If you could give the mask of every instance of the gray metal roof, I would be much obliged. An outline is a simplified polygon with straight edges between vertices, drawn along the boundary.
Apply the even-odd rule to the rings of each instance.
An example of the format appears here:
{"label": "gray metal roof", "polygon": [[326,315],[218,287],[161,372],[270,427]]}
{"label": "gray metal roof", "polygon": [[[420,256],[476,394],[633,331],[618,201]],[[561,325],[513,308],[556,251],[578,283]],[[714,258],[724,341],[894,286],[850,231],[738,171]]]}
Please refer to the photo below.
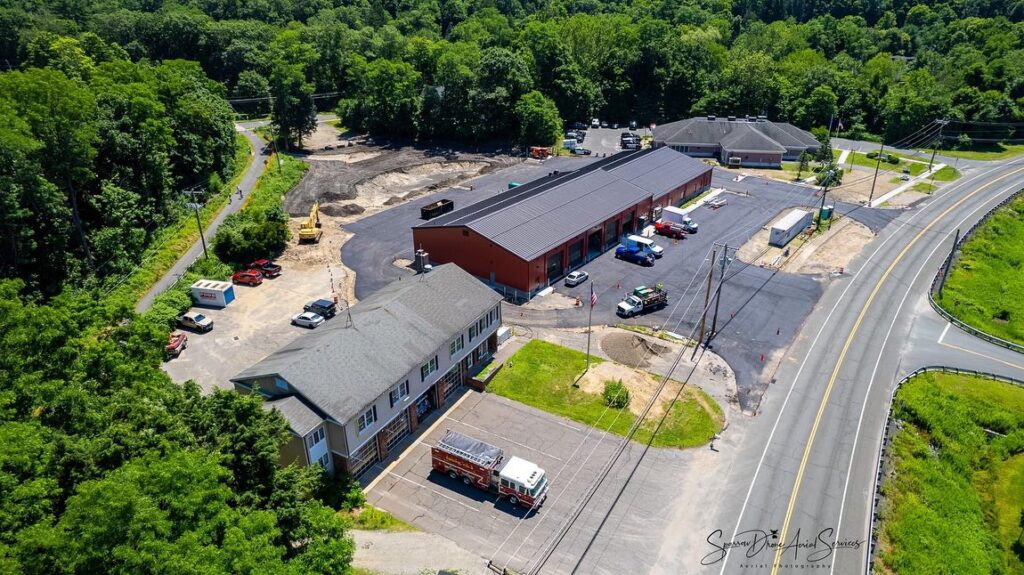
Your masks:
{"label": "gray metal roof", "polygon": [[304,436],[315,429],[323,423],[323,419],[308,406],[298,396],[290,396],[278,399],[269,399],[263,403],[263,409],[268,411],[276,409],[283,415],[288,422],[291,430],[300,437]]}
{"label": "gray metal roof", "polygon": [[[755,137],[743,136],[750,139],[740,150],[734,140],[730,140],[735,151],[763,152],[777,152],[779,147],[784,149],[803,148],[814,151],[819,145],[815,137],[808,132],[785,122],[775,122],[764,120],[750,121],[742,117],[732,121],[720,116],[713,120],[709,120],[705,117],[695,117],[656,126],[654,133],[655,142],[671,146],[690,145],[719,145],[726,146],[727,138],[736,138],[736,131],[745,134],[751,132],[761,133],[774,144],[769,146],[766,142]],[[761,142],[759,147],[753,146],[757,142]]]}
{"label": "gray metal roof", "polygon": [[421,224],[420,228],[463,226],[468,227],[525,260],[532,260],[564,242],[602,223],[610,216],[623,211],[650,197],[657,199],[674,189],[711,170],[711,166],[669,148],[659,148],[620,153],[576,171],[550,175]]}
{"label": "gray metal roof", "polygon": [[742,128],[738,127],[725,137],[721,139],[720,145],[724,150],[736,152],[769,153],[776,153],[781,154],[786,152],[786,148],[760,131],[754,129],[748,125]]}
{"label": "gray metal roof", "polygon": [[469,324],[501,301],[500,295],[454,264],[444,264],[425,274],[410,276],[390,284],[352,307],[350,326],[345,310],[313,331],[305,334],[234,377],[232,381],[245,381],[260,377],[277,376],[285,380],[313,406],[340,423],[346,421],[398,383],[442,349],[446,350],[450,340]]}

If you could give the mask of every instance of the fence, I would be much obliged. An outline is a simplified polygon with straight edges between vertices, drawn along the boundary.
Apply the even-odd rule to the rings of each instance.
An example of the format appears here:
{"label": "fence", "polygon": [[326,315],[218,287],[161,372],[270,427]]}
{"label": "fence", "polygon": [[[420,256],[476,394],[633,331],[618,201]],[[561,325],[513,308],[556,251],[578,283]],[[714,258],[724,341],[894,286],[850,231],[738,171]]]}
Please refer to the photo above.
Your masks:
{"label": "fence", "polygon": [[899,381],[892,390],[888,404],[886,418],[875,467],[875,480],[873,488],[871,510],[871,529],[865,564],[865,575],[871,575],[877,546],[876,523],[878,519],[877,511],[880,498],[879,490],[883,480],[882,465],[888,447],[892,429],[895,423],[892,416],[892,408],[896,393],[903,384],[916,376],[929,372],[953,373],[960,375],[970,375],[1004,382],[1019,386],[1024,387],[1024,381],[987,372],[943,366],[927,366],[915,370]]}
{"label": "fence", "polygon": [[935,298],[947,269],[951,269],[956,261],[956,255],[964,243],[971,238],[980,226],[988,221],[991,215],[1017,198],[1024,190],[1022,189],[1002,201],[987,212],[984,217],[977,222],[963,234],[957,244],[953,246],[943,266],[939,268],[932,281],[928,298],[931,306],[939,315],[960,329],[972,335],[989,342],[1020,353],[1024,353],[1024,346],[997,337],[975,328],[956,318],[938,304]]}

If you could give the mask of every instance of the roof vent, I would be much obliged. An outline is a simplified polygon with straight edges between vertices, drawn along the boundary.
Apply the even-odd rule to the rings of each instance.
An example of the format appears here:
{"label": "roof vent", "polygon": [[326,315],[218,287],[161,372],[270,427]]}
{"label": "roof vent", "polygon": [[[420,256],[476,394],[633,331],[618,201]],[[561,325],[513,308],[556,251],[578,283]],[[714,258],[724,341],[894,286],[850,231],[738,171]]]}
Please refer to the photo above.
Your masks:
{"label": "roof vent", "polygon": [[735,116],[728,116],[728,121],[733,122],[737,119],[736,118]]}

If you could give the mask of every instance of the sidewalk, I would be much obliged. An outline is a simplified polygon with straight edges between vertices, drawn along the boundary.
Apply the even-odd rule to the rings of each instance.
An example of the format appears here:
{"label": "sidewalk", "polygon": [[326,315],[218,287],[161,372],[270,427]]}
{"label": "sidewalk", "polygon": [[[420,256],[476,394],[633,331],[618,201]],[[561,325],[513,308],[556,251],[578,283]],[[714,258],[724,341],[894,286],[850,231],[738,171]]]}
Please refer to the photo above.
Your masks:
{"label": "sidewalk", "polygon": [[[160,280],[156,282],[146,294],[135,304],[135,312],[140,313],[145,312],[152,304],[156,297],[176,282],[185,272],[203,253],[202,240],[198,240],[189,250],[185,252]],[[264,164],[269,156],[265,152],[263,141],[250,130],[240,130],[236,124],[236,130],[242,133],[250,141],[255,151],[255,155],[239,185],[244,196],[251,192],[263,170]],[[235,196],[232,201],[223,208],[203,232],[209,249],[213,237],[220,224],[231,214],[240,210],[244,202]]]}

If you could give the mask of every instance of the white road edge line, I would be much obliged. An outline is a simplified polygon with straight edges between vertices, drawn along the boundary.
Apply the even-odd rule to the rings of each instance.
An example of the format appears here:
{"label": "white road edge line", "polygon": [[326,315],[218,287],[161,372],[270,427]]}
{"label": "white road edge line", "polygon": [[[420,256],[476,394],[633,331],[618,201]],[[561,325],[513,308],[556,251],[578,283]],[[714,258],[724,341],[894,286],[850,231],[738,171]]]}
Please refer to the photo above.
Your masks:
{"label": "white road edge line", "polygon": [[[948,231],[935,245],[909,284],[905,293],[894,315],[879,351],[864,397],[851,451],[850,460],[846,469],[846,477],[835,533],[837,541],[839,537],[853,463],[869,396],[888,341],[900,313],[919,277],[939,248],[952,235],[952,231]],[[951,230],[959,228],[966,221],[989,203],[986,201],[961,219]],[[938,341],[940,344],[951,324],[947,323]],[[999,197],[1006,189],[1016,186],[1005,186],[995,197]],[[830,567],[830,575],[834,574],[835,562]],[[868,517],[868,536],[870,539],[870,517]]]}
{"label": "white road edge line", "polygon": [[[811,354],[833,314],[837,310],[849,291],[861,276],[857,274],[840,295],[832,309],[826,317],[807,352],[801,365],[793,379],[782,404],[756,468],[745,498],[734,531],[729,539],[733,540],[738,532],[745,511],[771,443],[796,384]],[[905,221],[883,241],[860,267],[862,269],[868,265],[885,245],[897,235],[895,234],[927,210],[922,208]],[[728,562],[729,556],[727,552],[723,560],[720,575],[724,575]],[[986,174],[980,173],[959,185],[962,186]]]}
{"label": "white road edge line", "polygon": [[951,324],[947,322],[937,341],[937,343],[942,344],[945,336],[950,328]]}

